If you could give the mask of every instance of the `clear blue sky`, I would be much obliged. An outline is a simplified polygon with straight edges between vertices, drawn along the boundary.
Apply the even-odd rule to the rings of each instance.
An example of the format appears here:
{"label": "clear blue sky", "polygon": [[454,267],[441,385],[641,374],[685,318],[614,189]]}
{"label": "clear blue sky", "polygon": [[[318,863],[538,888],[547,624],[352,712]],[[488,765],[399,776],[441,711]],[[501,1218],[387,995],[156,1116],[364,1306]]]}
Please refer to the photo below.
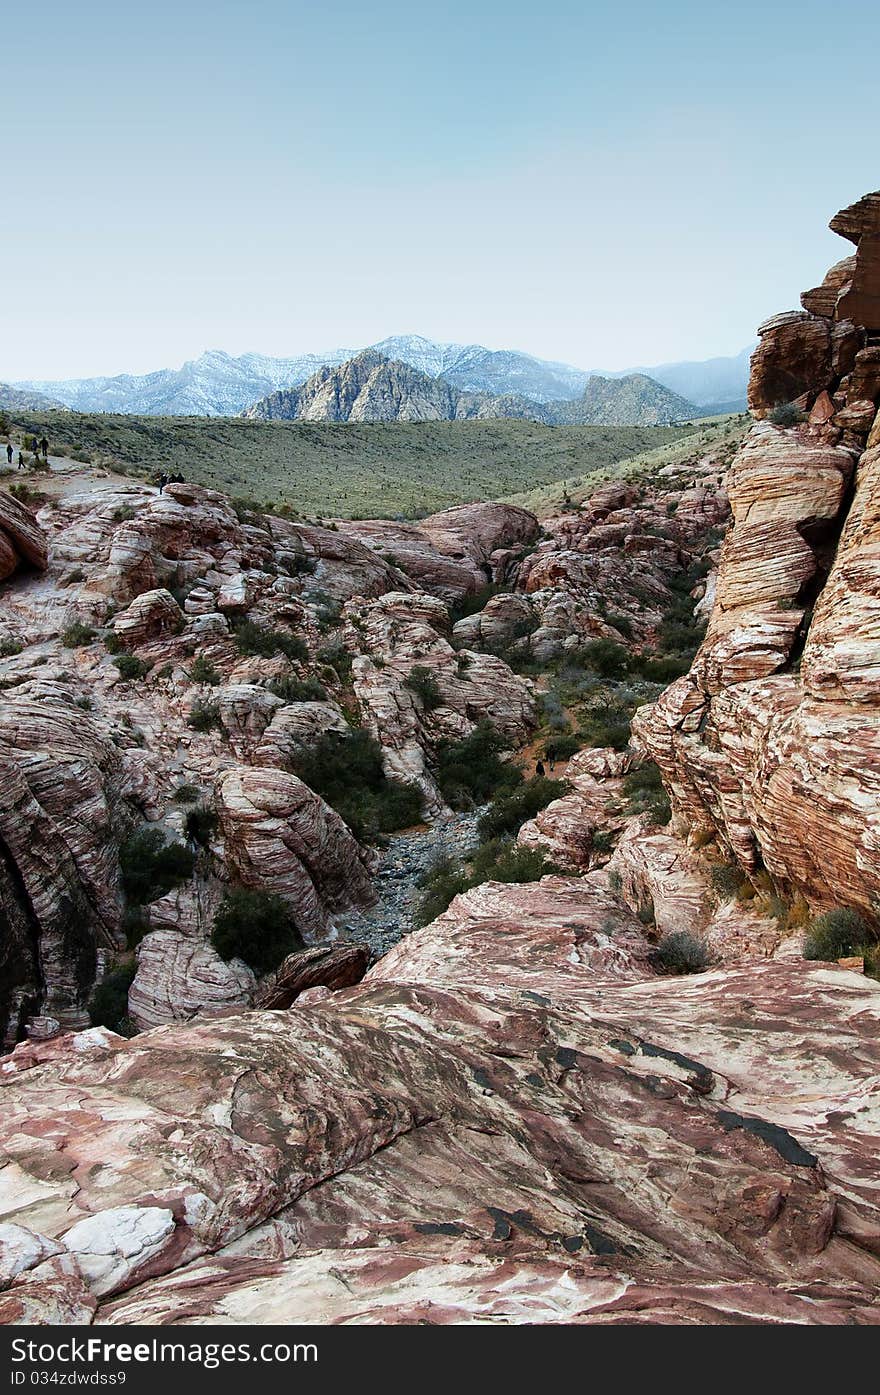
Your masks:
{"label": "clear blue sky", "polygon": [[362,344],[402,331],[520,349],[590,367],[617,367],[734,352],[749,342],[760,319],[788,306],[848,249],[825,225],[837,208],[880,184],[880,112],[876,100],[880,5],[856,0],[842,8],[809,0],[571,3],[567,0],[447,0],[441,4],[340,0],[327,7],[293,0],[151,0],[150,5],[46,0],[7,8],[4,20],[0,379],[89,375],[175,365],[209,347],[283,354]]}

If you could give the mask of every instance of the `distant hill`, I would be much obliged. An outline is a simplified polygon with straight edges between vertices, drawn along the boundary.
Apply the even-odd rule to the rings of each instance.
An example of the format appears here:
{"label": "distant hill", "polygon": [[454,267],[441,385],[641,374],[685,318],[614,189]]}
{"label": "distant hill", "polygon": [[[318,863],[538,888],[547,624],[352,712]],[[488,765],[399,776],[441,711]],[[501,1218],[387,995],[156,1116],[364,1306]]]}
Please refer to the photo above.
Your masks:
{"label": "distant hill", "polygon": [[[619,379],[641,373],[707,412],[707,404],[720,403],[742,405],[748,372],[748,349],[735,358],[662,365],[655,368],[590,372],[559,362],[545,361],[516,350],[490,350],[481,345],[434,341],[417,335],[399,335],[386,339],[371,347],[386,359],[404,364],[431,378],[441,378],[461,392],[505,396],[541,404],[554,404],[579,398],[591,376]],[[16,389],[40,393],[76,410],[155,415],[235,416],[251,404],[279,390],[298,388],[322,367],[334,368],[359,355],[357,348],[338,349],[283,358],[247,353],[237,357],[212,349],[176,369],[161,369],[145,375],[121,375],[60,381],[30,380],[11,384]]]}
{"label": "distant hill", "polygon": [[20,388],[4,383],[0,383],[0,409],[15,411],[21,411],[62,408],[64,404],[38,391]]}
{"label": "distant hill", "polygon": [[355,422],[403,422],[511,418],[537,421],[547,425],[662,425],[690,419],[698,414],[696,407],[642,374],[616,379],[590,378],[578,399],[538,403],[518,393],[497,394],[460,390],[444,376],[433,376],[369,349],[337,367],[324,366],[301,386],[274,392],[246,409],[243,415],[252,420]]}
{"label": "distant hill", "polygon": [[[629,371],[647,375],[701,408],[701,415],[711,415],[745,410],[750,358],[753,346],[749,346],[735,356],[714,358],[702,361],[689,361],[645,367]],[[623,376],[616,373],[607,376]]]}

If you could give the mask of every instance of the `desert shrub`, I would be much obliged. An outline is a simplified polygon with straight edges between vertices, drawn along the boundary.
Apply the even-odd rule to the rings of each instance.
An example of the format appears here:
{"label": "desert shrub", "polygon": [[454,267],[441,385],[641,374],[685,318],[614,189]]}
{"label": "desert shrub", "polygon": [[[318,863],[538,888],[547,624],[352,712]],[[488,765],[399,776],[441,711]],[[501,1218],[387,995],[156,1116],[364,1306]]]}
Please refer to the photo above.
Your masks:
{"label": "desert shrub", "polygon": [[233,624],[233,638],[239,653],[246,656],[273,657],[280,653],[292,660],[305,661],[308,657],[307,646],[302,639],[287,632],[268,628],[260,625],[246,618],[238,618]]}
{"label": "desert shrub", "polygon": [[214,703],[195,701],[192,706],[187,719],[187,723],[190,728],[200,733],[222,728],[219,706]]}
{"label": "desert shrub", "polygon": [[647,762],[637,766],[626,775],[623,782],[623,791],[629,812],[633,814],[646,813],[654,823],[661,825],[667,824],[671,816],[671,807],[664,787],[660,770],[654,762]]}
{"label": "desert shrub", "polygon": [[443,697],[434,675],[431,670],[423,666],[417,665],[412,667],[405,681],[405,686],[417,696],[424,711],[429,712],[443,705]]}
{"label": "desert shrub", "polygon": [[129,681],[144,677],[149,671],[150,665],[132,654],[121,653],[113,661],[123,679]]}
{"label": "desert shrub", "polygon": [[222,959],[240,958],[257,973],[265,973],[277,968],[289,954],[303,947],[303,941],[290,906],[276,893],[236,886],[227,892],[215,915],[212,933],[212,943]]}
{"label": "desert shrub", "polygon": [[538,880],[543,876],[558,870],[546,857],[541,850],[521,847],[506,839],[494,839],[481,845],[472,861],[473,884],[478,885],[490,880],[511,883],[530,883]]}
{"label": "desert shrub", "polygon": [[800,424],[804,419],[804,414],[793,402],[783,402],[775,405],[769,413],[768,418],[772,423],[781,427],[790,427]]}
{"label": "desert shrub", "polygon": [[688,932],[679,931],[667,934],[661,938],[657,947],[657,952],[663,965],[670,973],[681,974],[697,973],[707,968],[711,962],[708,951],[704,943]]}
{"label": "desert shrub", "polygon": [[195,785],[186,783],[179,786],[175,792],[173,797],[176,803],[196,803],[199,798],[199,788]]}
{"label": "desert shrub", "polygon": [[302,679],[289,675],[270,680],[267,686],[269,691],[287,703],[315,701],[325,701],[327,697],[326,689],[313,676]]}
{"label": "desert shrub", "polygon": [[95,636],[95,632],[93,628],[79,621],[75,621],[65,628],[61,635],[61,642],[64,647],[75,648],[89,644]]}
{"label": "desert shrub", "polygon": [[582,738],[572,733],[562,733],[546,738],[543,744],[544,757],[552,761],[564,761],[569,759],[577,753],[582,747]]}
{"label": "desert shrub", "polygon": [[23,652],[24,646],[22,642],[9,638],[0,640],[0,658],[8,658],[17,656]]}
{"label": "desert shrub", "polygon": [[511,883],[529,883],[558,870],[552,863],[548,862],[541,851],[519,847],[507,838],[494,838],[482,844],[474,855],[469,869],[448,859],[443,859],[434,864],[420,881],[423,893],[417,908],[416,917],[419,924],[424,925],[435,919],[447,909],[454,897],[489,880]]}
{"label": "desert shrub", "polygon": [[221,682],[221,675],[214,665],[203,655],[197,655],[194,659],[188,675],[193,682],[215,686]]}
{"label": "desert shrub", "polygon": [[567,788],[566,782],[539,777],[534,777],[511,791],[499,794],[479,820],[478,831],[481,838],[490,839],[507,834],[515,834],[526,821],[532,818],[552,801],[562,796]]}
{"label": "desert shrub", "polygon": [[733,899],[737,894],[742,884],[745,880],[744,874],[736,863],[715,863],[710,870],[710,881],[713,888],[719,895],[728,900]]}
{"label": "desert shrub", "polygon": [[121,845],[119,858],[123,889],[129,900],[136,904],[147,904],[158,899],[190,877],[194,867],[194,856],[190,849],[180,842],[167,842],[161,828],[145,826],[136,831]]}
{"label": "desert shrub", "polygon": [[805,959],[830,961],[859,954],[873,937],[867,923],[859,913],[849,908],[836,908],[814,918],[804,940],[803,955]]}
{"label": "desert shrub", "polygon": [[126,907],[121,920],[122,931],[125,935],[127,948],[131,950],[135,949],[150,929],[150,925],[148,915],[141,906],[134,905]]}
{"label": "desert shrub", "polygon": [[120,654],[123,650],[123,643],[120,637],[112,629],[104,635],[104,644],[107,652],[113,655]]}
{"label": "desert shrub", "polygon": [[624,614],[617,612],[609,612],[607,616],[607,620],[610,625],[626,638],[633,638],[633,627],[631,619]]}
{"label": "desert shrub", "polygon": [[123,1036],[132,1036],[134,1030],[128,1015],[128,992],[135,975],[136,967],[133,961],[122,964],[110,971],[94,989],[88,1007],[90,1019],[93,1026],[103,1026]]}
{"label": "desert shrub", "polygon": [[186,835],[189,841],[203,847],[207,847],[218,821],[216,812],[207,805],[201,804],[188,810],[185,823]]}
{"label": "desert shrub", "polygon": [[352,667],[352,655],[340,639],[318,649],[316,657],[319,662],[334,669],[340,680],[344,682],[350,675]]}
{"label": "desert shrub", "polygon": [[650,654],[638,656],[637,666],[640,673],[644,678],[652,682],[667,684],[686,673],[690,667],[692,657],[686,654],[657,656]]}
{"label": "desert shrub", "polygon": [[437,781],[444,799],[451,807],[462,809],[484,802],[499,791],[512,789],[523,781],[522,772],[515,766],[504,760],[501,754],[505,748],[504,739],[489,721],[483,720],[462,741],[441,743],[437,755]]}
{"label": "desert shrub", "polygon": [[611,830],[596,830],[593,834],[591,842],[592,852],[597,855],[602,856],[611,852],[615,845],[617,835]]}
{"label": "desert shrub", "polygon": [[629,743],[631,732],[631,712],[621,704],[611,704],[600,710],[591,710],[583,715],[580,726],[580,733],[587,745],[594,748],[610,747],[618,751],[624,751]]}
{"label": "desert shrub", "polygon": [[296,760],[296,772],[305,783],[337,811],[358,839],[371,842],[383,834],[418,823],[423,813],[423,795],[417,787],[387,778],[383,769],[380,745],[363,730],[355,729],[347,733],[325,732],[309,750],[300,752]]}
{"label": "desert shrub", "polygon": [[130,506],[120,506],[113,511],[112,516],[112,521],[119,523],[119,522],[130,521],[134,519],[136,515],[136,511]]}
{"label": "desert shrub", "polygon": [[577,651],[580,662],[592,669],[603,677],[610,678],[621,678],[626,674],[629,661],[628,652],[623,645],[606,638],[600,638],[581,645]]}

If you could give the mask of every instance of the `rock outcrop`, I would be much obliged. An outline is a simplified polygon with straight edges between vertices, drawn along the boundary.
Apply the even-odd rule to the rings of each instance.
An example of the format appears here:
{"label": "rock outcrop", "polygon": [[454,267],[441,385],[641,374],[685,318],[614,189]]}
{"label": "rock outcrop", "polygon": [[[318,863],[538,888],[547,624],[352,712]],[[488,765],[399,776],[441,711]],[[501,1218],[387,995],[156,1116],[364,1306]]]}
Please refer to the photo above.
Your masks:
{"label": "rock outcrop", "polygon": [[0,493],[0,581],[10,576],[21,566],[44,571],[47,564],[48,554],[47,541],[34,516],[22,503],[5,493]]}
{"label": "rock outcrop", "polygon": [[0,1303],[0,1320],[111,1324],[214,1322],[728,1322],[869,1323],[878,1321],[876,1120],[869,1109],[851,1108],[878,1072],[878,989],[869,980],[839,969],[772,962],[674,980],[656,977],[637,922],[594,882],[548,879],[534,887],[482,887],[388,954],[360,985],[303,1006],[151,1031],[130,1042],[91,1034],[18,1050],[0,1069],[0,1144],[7,1157],[3,1205],[11,1220],[0,1235],[15,1264]]}
{"label": "rock outcrop", "polygon": [[753,360],[750,403],[761,418],[783,398],[793,399],[807,419],[791,426],[758,420],[733,464],[728,484],[734,524],[725,541],[709,630],[689,674],[672,685],[653,709],[641,711],[634,726],[638,741],[662,766],[679,826],[703,837],[716,835],[749,874],[766,869],[782,895],[800,893],[814,907],[855,906],[873,923],[880,889],[877,701],[880,670],[876,527],[880,438],[876,417],[880,388],[873,338],[879,329],[872,298],[877,277],[880,195],[870,195],[834,219],[831,226],[858,244],[856,256],[833,268],[822,287],[805,295],[806,312],[768,322]]}

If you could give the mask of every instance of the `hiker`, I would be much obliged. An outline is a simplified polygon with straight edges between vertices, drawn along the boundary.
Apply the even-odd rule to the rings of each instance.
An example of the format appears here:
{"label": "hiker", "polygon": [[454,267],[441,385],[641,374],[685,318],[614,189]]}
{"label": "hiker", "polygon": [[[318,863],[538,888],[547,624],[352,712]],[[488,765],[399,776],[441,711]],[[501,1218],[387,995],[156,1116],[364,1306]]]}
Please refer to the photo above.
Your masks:
{"label": "hiker", "polygon": [[20,470],[24,468],[24,461],[21,449],[18,453],[18,457],[17,468]]}
{"label": "hiker", "polygon": [[538,760],[535,767],[535,775],[539,778],[544,778],[545,774],[545,768],[541,760]]}
{"label": "hiker", "polygon": [[11,444],[12,443],[8,443],[6,448],[7,460],[9,466],[11,466],[13,458],[13,448]]}
{"label": "hiker", "polygon": [[165,472],[160,474],[158,481],[158,490],[160,494],[162,494],[165,486],[169,483],[169,478]]}
{"label": "hiker", "polygon": [[40,448],[44,459],[47,459],[48,455],[48,441],[45,435],[40,439]]}
{"label": "hiker", "polygon": [[175,475],[171,476],[170,482],[179,483],[184,483],[184,478],[182,474],[178,472]]}

